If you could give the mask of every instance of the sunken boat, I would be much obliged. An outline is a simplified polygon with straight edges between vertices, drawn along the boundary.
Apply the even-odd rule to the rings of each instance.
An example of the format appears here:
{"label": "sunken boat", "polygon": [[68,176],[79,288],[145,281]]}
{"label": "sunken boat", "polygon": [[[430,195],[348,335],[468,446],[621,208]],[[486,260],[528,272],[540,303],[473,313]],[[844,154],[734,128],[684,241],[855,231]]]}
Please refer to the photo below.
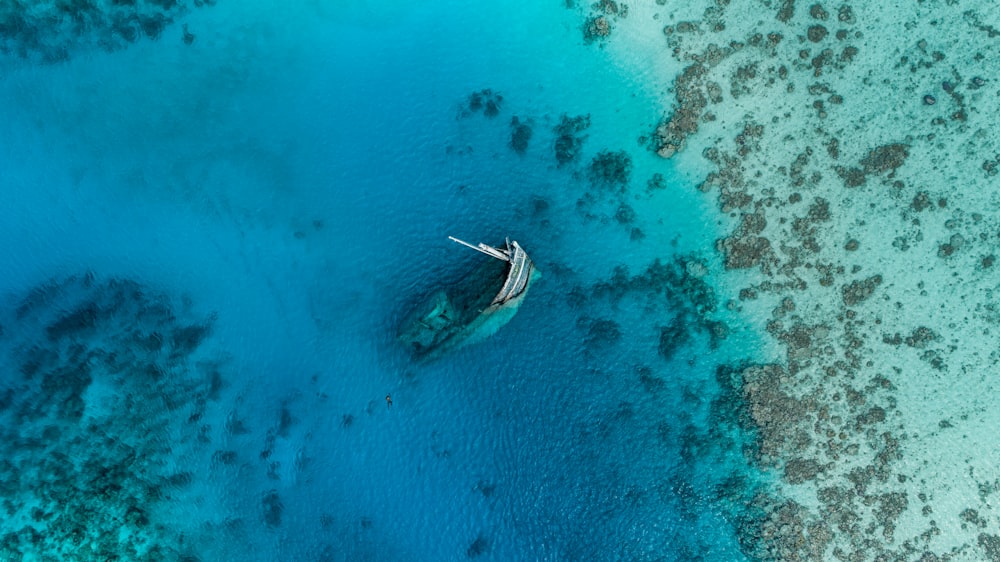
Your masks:
{"label": "sunken boat", "polygon": [[419,306],[404,319],[399,331],[399,340],[419,359],[435,358],[448,351],[486,339],[510,321],[523,300],[533,279],[540,275],[527,253],[517,242],[507,239],[505,247],[499,248],[481,243],[474,245],[449,235],[450,240],[494,258],[483,263],[469,276],[453,286],[435,291],[428,300]]}

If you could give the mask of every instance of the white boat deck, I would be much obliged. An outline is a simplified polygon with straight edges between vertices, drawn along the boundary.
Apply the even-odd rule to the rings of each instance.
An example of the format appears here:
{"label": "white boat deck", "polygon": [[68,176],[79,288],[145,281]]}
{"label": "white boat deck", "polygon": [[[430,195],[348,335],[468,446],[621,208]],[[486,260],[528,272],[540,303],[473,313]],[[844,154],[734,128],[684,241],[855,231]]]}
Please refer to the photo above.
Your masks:
{"label": "white boat deck", "polygon": [[530,279],[534,265],[523,248],[515,241],[507,243],[507,249],[500,249],[481,243],[474,245],[451,236],[448,236],[451,240],[492,257],[508,262],[507,275],[503,286],[491,303],[491,305],[501,305],[517,297],[523,293]]}
{"label": "white boat deck", "polygon": [[521,246],[516,241],[511,244],[512,254],[509,260],[510,264],[507,277],[503,286],[494,299],[491,304],[501,304],[519,296],[524,290],[529,280],[533,264]]}

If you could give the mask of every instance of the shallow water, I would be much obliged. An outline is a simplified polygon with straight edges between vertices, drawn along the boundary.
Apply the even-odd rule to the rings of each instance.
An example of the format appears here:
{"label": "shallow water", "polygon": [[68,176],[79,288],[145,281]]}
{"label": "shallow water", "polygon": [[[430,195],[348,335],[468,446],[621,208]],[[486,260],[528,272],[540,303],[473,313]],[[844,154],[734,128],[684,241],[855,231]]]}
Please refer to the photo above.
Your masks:
{"label": "shallow water", "polygon": [[[70,40],[67,60],[45,64],[7,54],[0,86],[2,191],[8,209],[0,215],[0,235],[7,249],[2,274],[5,431],[5,556],[51,552],[214,560],[617,560],[742,559],[734,528],[759,476],[742,458],[743,437],[722,413],[733,409],[716,381],[716,365],[754,355],[755,337],[723,308],[729,289],[716,285],[715,229],[709,210],[688,181],[641,143],[660,117],[659,98],[677,70],[642,49],[584,43],[581,11],[553,3],[495,5],[483,11],[461,3],[383,3],[349,8],[315,1],[293,9],[228,2],[193,10],[181,18],[195,38],[186,45],[179,25],[111,54]],[[448,235],[497,245],[506,235],[522,243],[543,273],[512,322],[490,339],[428,364],[414,362],[393,338],[401,318],[428,294],[487,258],[448,242]],[[590,116],[576,160],[559,165],[554,130],[562,116]],[[632,163],[626,184],[594,179],[591,163],[602,151],[626,151]],[[503,97],[495,117],[470,107],[470,96],[485,89]],[[533,131],[523,154],[510,147],[514,117]],[[72,483],[34,491],[50,470],[70,470]],[[729,338],[710,342],[707,321],[727,322]],[[664,187],[646,187],[653,174],[662,174]],[[63,399],[81,408],[52,408]],[[123,519],[129,530],[108,534]]]}

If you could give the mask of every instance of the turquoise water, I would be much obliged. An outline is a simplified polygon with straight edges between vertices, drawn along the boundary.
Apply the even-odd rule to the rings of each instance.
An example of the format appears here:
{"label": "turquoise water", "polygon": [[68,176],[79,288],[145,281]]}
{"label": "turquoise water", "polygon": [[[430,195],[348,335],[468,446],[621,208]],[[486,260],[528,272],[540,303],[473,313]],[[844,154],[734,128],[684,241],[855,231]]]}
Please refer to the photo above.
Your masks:
{"label": "turquoise water", "polygon": [[[4,261],[2,276],[4,464],[4,557],[29,560],[54,551],[89,558],[248,560],[741,560],[736,530],[756,476],[747,466],[716,380],[716,366],[746,355],[753,340],[725,310],[726,287],[712,287],[718,267],[711,211],[689,183],[642,143],[663,112],[659,101],[676,70],[639,49],[607,48],[582,40],[583,13],[556,2],[475,7],[459,2],[338,5],[315,2],[292,8],[219,2],[181,15],[155,40],[143,39],[112,53],[96,48],[98,30],[66,36],[66,59],[55,63],[5,54],[0,91]],[[447,234],[498,245],[506,235],[525,246],[543,274],[513,320],[492,338],[431,363],[416,363],[394,339],[399,320],[430,292],[458,278],[485,258],[447,241]],[[575,159],[559,164],[554,132],[563,117],[590,116]],[[628,181],[594,177],[592,161],[603,152],[630,158]],[[513,118],[532,129],[525,151],[511,148]],[[709,321],[726,321],[730,336],[710,346]],[[496,116],[469,104],[472,95],[499,100]],[[658,173],[663,187],[647,186]]]}

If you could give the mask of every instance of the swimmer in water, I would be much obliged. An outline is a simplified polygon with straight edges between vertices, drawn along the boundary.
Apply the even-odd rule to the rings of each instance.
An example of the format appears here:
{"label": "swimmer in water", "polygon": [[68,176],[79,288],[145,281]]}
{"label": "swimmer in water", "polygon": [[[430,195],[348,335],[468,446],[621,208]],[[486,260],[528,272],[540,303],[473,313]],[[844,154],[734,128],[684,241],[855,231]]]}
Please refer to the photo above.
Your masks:
{"label": "swimmer in water", "polygon": [[393,404],[392,399],[390,394],[387,394],[385,398],[387,406],[387,407],[391,407]]}

